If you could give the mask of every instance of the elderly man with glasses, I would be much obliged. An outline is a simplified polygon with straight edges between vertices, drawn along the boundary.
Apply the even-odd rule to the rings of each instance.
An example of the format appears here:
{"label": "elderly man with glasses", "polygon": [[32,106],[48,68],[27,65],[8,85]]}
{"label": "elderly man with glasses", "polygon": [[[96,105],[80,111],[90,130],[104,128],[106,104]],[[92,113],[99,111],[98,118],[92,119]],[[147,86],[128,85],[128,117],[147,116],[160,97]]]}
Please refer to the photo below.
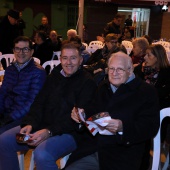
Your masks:
{"label": "elderly man with glasses", "polygon": [[[143,153],[144,155],[145,142],[149,139],[153,138],[156,134],[158,130],[159,126],[159,108],[158,97],[156,91],[153,86],[150,85],[138,78],[136,78],[133,72],[133,66],[131,58],[127,55],[121,52],[117,52],[119,53],[112,54],[108,62],[108,80],[104,81],[99,87],[95,102],[96,102],[95,108],[93,113],[108,112],[110,116],[110,120],[104,120],[105,126],[103,127],[103,131],[108,132],[103,134],[101,133],[98,138],[98,151],[100,170],[139,170],[142,159]],[[72,117],[78,124],[79,118],[76,112],[72,113]],[[101,127],[98,128],[102,129]]]}
{"label": "elderly man with glasses", "polygon": [[2,85],[0,89],[0,134],[1,134],[7,130],[19,125],[21,123],[21,119],[28,113],[30,107],[39,91],[42,87],[46,78],[46,73],[44,69],[38,64],[33,60],[32,55],[33,54],[32,43],[29,38],[24,36],[19,36],[21,37],[16,38],[14,42],[14,46],[13,51],[16,59],[10,66],[6,68],[5,73],[4,79],[2,83]]}

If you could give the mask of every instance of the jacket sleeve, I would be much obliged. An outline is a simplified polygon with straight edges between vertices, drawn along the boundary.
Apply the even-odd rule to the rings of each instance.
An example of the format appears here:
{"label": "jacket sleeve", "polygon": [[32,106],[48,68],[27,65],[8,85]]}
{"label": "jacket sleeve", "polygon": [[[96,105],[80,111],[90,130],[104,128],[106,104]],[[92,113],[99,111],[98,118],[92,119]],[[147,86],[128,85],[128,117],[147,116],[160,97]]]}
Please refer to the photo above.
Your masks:
{"label": "jacket sleeve", "polygon": [[[128,117],[126,116],[121,118],[121,119],[123,123],[123,135],[117,135],[118,142],[122,143],[126,145],[130,145],[134,143],[139,143],[147,140],[153,138],[156,134],[159,128],[160,113],[159,108],[158,97],[156,92],[154,88],[148,88],[148,90],[147,91],[143,91],[143,95],[141,92],[141,96],[140,99],[139,97],[137,102],[141,102],[142,103],[141,105],[136,103],[137,104],[136,105],[140,105],[140,107],[137,107],[137,109],[134,114],[132,114]],[[128,115],[128,111],[127,109],[127,113]],[[133,103],[134,105],[135,105],[135,103]]]}
{"label": "jacket sleeve", "polygon": [[[32,79],[31,78],[30,86],[30,90],[28,92],[27,101],[26,99],[24,103],[22,102],[20,102],[16,105],[14,105],[12,110],[13,110],[10,115],[14,120],[20,119],[21,118],[27,114],[30,108],[30,107],[34,100],[36,96],[39,92],[43,85],[46,78],[46,74],[45,70],[41,70],[34,73],[34,75]],[[21,96],[17,99],[22,101],[22,96]]]}

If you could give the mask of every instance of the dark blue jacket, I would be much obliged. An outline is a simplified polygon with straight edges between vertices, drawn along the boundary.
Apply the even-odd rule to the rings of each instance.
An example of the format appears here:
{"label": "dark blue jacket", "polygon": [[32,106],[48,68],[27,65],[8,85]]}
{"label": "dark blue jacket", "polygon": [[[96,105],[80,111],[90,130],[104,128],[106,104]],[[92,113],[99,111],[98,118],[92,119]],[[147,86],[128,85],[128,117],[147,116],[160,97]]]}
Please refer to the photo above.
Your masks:
{"label": "dark blue jacket", "polygon": [[6,68],[5,73],[4,79],[1,87],[0,88],[0,114],[4,114],[4,116],[10,116],[13,120],[17,120],[20,119],[27,114],[30,108],[30,107],[39,91],[42,87],[46,78],[46,73],[44,69],[32,59],[28,64],[28,65],[23,68],[20,72],[17,69],[13,64]]}

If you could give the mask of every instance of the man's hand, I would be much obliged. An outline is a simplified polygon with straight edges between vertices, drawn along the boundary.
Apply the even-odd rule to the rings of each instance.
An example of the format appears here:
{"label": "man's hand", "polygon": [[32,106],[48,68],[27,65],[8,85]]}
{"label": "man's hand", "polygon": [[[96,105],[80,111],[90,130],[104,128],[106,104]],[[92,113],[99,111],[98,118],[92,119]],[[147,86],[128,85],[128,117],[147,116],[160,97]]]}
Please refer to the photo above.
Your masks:
{"label": "man's hand", "polygon": [[75,107],[74,107],[71,113],[71,118],[78,123],[82,122],[81,121],[78,113],[78,109]]}
{"label": "man's hand", "polygon": [[30,143],[29,141],[28,145],[33,146],[37,146],[48,138],[49,138],[50,134],[49,135],[49,130],[47,129],[44,129],[40,130],[36,132],[33,134],[29,134],[30,138],[29,139]]}
{"label": "man's hand", "polygon": [[105,120],[104,122],[108,123],[108,124],[105,128],[109,131],[113,133],[119,132],[123,132],[123,125],[121,120],[117,119],[112,119],[110,120]]}
{"label": "man's hand", "polygon": [[20,132],[21,133],[25,133],[23,134],[29,135],[32,130],[32,126],[31,125],[27,125],[21,129]]}

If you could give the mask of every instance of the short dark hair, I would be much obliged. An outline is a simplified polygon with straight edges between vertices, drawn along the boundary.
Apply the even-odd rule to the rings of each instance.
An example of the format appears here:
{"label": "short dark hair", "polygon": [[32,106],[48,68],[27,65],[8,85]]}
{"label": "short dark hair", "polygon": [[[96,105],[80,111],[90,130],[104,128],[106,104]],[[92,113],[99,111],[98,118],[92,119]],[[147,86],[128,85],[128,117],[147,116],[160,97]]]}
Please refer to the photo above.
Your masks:
{"label": "short dark hair", "polygon": [[71,43],[67,43],[63,45],[61,49],[61,54],[63,50],[66,49],[74,49],[78,51],[80,57],[81,55],[81,53],[80,48],[75,46],[75,45]]}
{"label": "short dark hair", "polygon": [[70,40],[70,42],[75,41],[79,44],[81,45],[82,43],[81,44],[81,39],[77,36],[73,37],[71,37]]}
{"label": "short dark hair", "polygon": [[122,15],[118,14],[117,14],[113,17],[117,19],[119,18],[122,18]]}
{"label": "short dark hair", "polygon": [[14,41],[14,45],[13,45],[15,48],[15,44],[21,41],[28,42],[29,44],[29,48],[32,49],[33,49],[33,45],[31,39],[29,37],[25,36],[18,36]]}
{"label": "short dark hair", "polygon": [[47,37],[47,35],[45,31],[39,30],[41,31],[36,31],[36,33],[37,33],[39,37],[42,37],[40,38],[44,41],[46,41]]}

